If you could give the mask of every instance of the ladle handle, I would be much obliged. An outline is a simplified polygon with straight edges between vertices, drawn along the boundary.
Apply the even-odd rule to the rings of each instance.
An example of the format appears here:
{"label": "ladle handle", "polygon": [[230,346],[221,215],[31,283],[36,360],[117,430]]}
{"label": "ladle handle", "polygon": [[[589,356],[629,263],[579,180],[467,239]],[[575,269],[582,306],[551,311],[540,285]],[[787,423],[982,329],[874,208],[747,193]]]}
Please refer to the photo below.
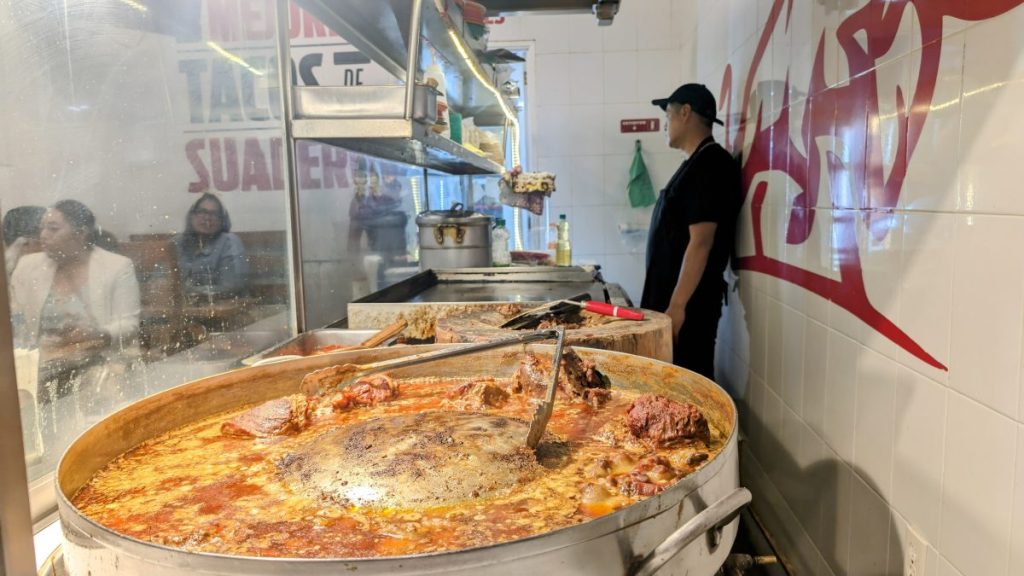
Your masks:
{"label": "ladle handle", "polygon": [[474,353],[508,346],[558,338],[558,332],[555,328],[528,332],[505,338],[464,346],[397,358],[359,366],[359,373],[364,376],[369,374],[381,372]]}

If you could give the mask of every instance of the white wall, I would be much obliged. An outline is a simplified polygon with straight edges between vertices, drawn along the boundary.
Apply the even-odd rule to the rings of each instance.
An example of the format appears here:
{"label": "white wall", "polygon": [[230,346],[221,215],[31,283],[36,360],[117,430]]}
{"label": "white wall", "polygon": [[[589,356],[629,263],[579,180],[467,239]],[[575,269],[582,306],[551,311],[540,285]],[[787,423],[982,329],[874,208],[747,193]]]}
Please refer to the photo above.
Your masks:
{"label": "white wall", "polygon": [[[747,444],[743,460],[744,481],[755,490],[755,506],[800,574],[902,574],[914,547],[924,556],[926,574],[977,576],[1024,575],[1024,397],[1021,385],[1024,266],[1015,251],[1024,241],[1024,206],[1016,184],[1021,145],[1024,8],[993,1],[950,3],[944,16],[939,3],[785,0],[733,1],[699,1],[702,20],[698,50],[699,79],[719,87],[731,66],[732,94],[718,93],[732,108],[729,142],[743,154],[748,197],[740,223],[741,289],[726,311],[719,354],[719,380],[740,398]],[[800,197],[820,182],[818,201],[804,205]],[[763,201],[754,200],[758,181],[768,182]],[[776,27],[765,30],[775,7],[781,10]],[[800,226],[800,216],[814,213],[810,227]],[[800,180],[809,168],[824,176]],[[764,59],[754,59],[764,38]]]}
{"label": "white wall", "polygon": [[[555,172],[558,190],[550,197],[552,221],[565,212],[570,222],[574,261],[601,263],[608,281],[620,283],[638,304],[643,282],[646,227],[650,219],[650,208],[634,209],[629,207],[626,185],[637,134],[619,134],[620,119],[653,118],[663,118],[663,112],[650,104],[650,99],[667,96],[679,84],[696,78],[696,3],[679,0],[625,1],[612,26],[600,28],[592,15],[526,15],[507,18],[503,24],[491,26],[491,41],[535,41],[535,78],[527,79],[537,108],[530,143],[537,164],[526,169]],[[641,134],[644,156],[656,190],[661,188],[682,161],[680,154],[668,148],[663,132]],[[642,229],[631,236],[620,234],[620,224]]]}
{"label": "white wall", "polygon": [[[756,494],[754,504],[796,574],[902,574],[913,552],[928,575],[998,576],[1024,574],[1024,353],[1024,262],[1015,252],[1024,242],[1024,201],[1017,189],[1024,102],[1024,8],[1019,0],[952,3],[795,0],[631,0],[611,28],[597,29],[589,16],[528,16],[512,19],[492,32],[497,39],[537,41],[538,126],[533,141],[540,169],[557,171],[560,188],[551,202],[574,221],[574,251],[608,265],[608,276],[639,295],[643,268],[642,253],[629,253],[611,231],[619,221],[645,221],[647,212],[627,209],[624,187],[632,138],[617,134],[618,119],[655,115],[647,101],[684,81],[699,80],[715,92],[729,125],[715,136],[743,158],[747,187],[738,240],[740,290],[732,294],[720,330],[718,381],[739,399],[744,434],[743,477]],[[663,184],[679,160],[656,133],[643,139],[656,187]]]}

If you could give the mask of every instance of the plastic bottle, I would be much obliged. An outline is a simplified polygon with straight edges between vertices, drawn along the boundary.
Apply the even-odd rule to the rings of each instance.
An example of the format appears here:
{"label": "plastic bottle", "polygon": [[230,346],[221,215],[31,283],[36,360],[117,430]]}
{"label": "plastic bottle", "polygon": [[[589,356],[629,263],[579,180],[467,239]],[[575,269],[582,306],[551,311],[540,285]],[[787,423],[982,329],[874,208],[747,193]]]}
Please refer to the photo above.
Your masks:
{"label": "plastic bottle", "polygon": [[569,231],[569,225],[565,214],[560,214],[557,228],[556,261],[556,266],[571,266],[571,247]]}
{"label": "plastic bottle", "polygon": [[450,137],[450,130],[448,104],[446,96],[446,89],[444,73],[440,65],[433,61],[433,52],[432,54],[432,63],[424,70],[425,83],[433,87],[438,91],[437,100],[437,119],[433,127],[434,132],[446,137]]}
{"label": "plastic bottle", "polygon": [[497,218],[496,223],[491,232],[492,265],[497,266],[511,266],[511,256],[508,245],[510,235],[505,225],[505,220],[502,218]]}

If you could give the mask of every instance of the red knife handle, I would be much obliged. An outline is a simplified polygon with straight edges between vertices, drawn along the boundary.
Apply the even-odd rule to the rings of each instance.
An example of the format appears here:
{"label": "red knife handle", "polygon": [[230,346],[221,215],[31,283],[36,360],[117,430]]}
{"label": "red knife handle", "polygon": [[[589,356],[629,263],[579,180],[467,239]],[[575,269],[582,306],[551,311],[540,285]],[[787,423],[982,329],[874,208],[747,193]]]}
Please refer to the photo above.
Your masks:
{"label": "red knife handle", "polygon": [[625,308],[606,303],[593,301],[587,301],[582,304],[584,309],[588,311],[600,314],[617,317],[630,320],[643,320],[644,316],[643,312],[629,308]]}

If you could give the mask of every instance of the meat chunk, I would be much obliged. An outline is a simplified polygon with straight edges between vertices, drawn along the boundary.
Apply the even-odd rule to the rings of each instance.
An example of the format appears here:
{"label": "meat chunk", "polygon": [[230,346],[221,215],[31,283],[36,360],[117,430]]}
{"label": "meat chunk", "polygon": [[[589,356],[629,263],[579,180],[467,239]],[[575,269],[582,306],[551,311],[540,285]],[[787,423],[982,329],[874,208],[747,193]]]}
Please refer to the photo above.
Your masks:
{"label": "meat chunk", "polygon": [[293,395],[286,397],[272,400],[251,409],[222,424],[220,433],[230,436],[253,437],[266,437],[300,432],[309,425],[314,404],[302,395]]}
{"label": "meat chunk", "polygon": [[369,406],[392,400],[399,395],[399,384],[383,373],[362,378],[334,395],[330,401],[335,410],[341,410],[356,406]]}
{"label": "meat chunk", "polygon": [[[593,363],[582,358],[571,349],[566,349],[562,356],[557,388],[565,395],[573,399],[581,399],[596,407],[605,403],[610,396],[610,381],[598,371]],[[549,382],[551,369],[551,362],[528,352],[523,359],[514,377],[515,386],[528,392],[532,390],[546,388]]]}
{"label": "meat chunk", "polygon": [[500,407],[504,405],[511,395],[492,379],[482,379],[465,383],[448,392],[447,396],[455,400],[456,404],[465,409],[480,410],[490,407]]}
{"label": "meat chunk", "polygon": [[317,396],[326,394],[351,378],[359,370],[359,366],[351,364],[345,364],[341,365],[336,365],[316,370],[305,375],[302,380],[300,386],[300,391],[307,396]]}
{"label": "meat chunk", "polygon": [[651,496],[664,490],[666,486],[652,481],[648,475],[641,473],[631,473],[618,478],[617,476],[616,481],[620,494],[628,496]]}
{"label": "meat chunk", "polygon": [[659,395],[646,394],[636,399],[627,410],[627,424],[631,434],[638,438],[649,440],[658,445],[667,445],[680,440],[691,439],[701,440],[707,445],[710,441],[710,431],[708,423],[697,407],[689,403],[679,403]]}
{"label": "meat chunk", "polygon": [[522,308],[519,304],[513,303],[507,303],[501,305],[497,307],[497,312],[506,318],[516,316],[522,312]]}

